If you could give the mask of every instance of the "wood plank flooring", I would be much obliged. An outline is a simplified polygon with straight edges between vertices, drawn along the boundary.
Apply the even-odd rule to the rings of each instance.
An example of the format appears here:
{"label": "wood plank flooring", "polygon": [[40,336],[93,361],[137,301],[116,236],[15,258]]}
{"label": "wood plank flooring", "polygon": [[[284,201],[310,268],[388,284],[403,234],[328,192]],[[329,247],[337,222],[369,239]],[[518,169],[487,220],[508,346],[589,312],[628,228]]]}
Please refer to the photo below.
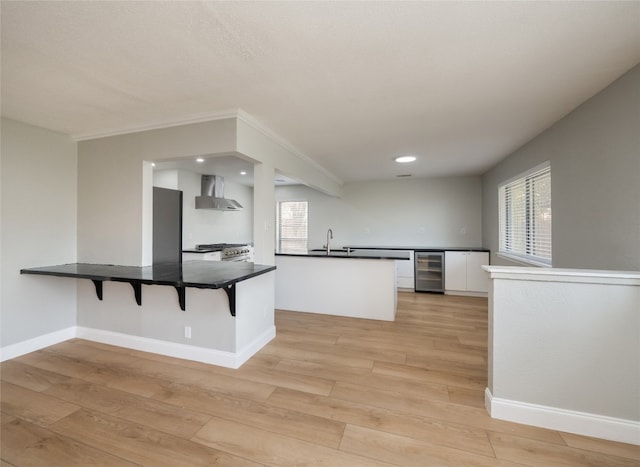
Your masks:
{"label": "wood plank flooring", "polygon": [[238,371],[75,339],[0,364],[1,388],[1,466],[211,466],[298,465],[321,466],[640,466],[640,447],[594,439],[491,419],[483,407],[487,359],[487,299],[400,292],[397,319],[394,323],[280,311],[276,313],[277,337]]}

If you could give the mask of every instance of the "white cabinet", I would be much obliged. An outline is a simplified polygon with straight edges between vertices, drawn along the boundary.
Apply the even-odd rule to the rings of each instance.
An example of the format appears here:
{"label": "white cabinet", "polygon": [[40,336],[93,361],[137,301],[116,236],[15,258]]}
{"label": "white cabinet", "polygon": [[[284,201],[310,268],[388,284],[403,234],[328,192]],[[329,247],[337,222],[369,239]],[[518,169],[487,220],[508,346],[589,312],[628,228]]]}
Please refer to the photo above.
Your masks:
{"label": "white cabinet", "polygon": [[403,250],[400,252],[409,253],[409,260],[396,260],[396,282],[398,288],[409,289],[413,290],[415,281],[414,280],[414,250]]}
{"label": "white cabinet", "polygon": [[489,265],[489,252],[459,251],[445,251],[445,292],[449,294],[472,295],[487,295],[489,287],[489,280],[488,273],[482,270],[481,265]]}
{"label": "white cabinet", "polygon": [[467,290],[486,293],[489,291],[490,280],[488,272],[484,271],[482,268],[483,265],[489,265],[489,252],[469,252],[467,258]]}
{"label": "white cabinet", "polygon": [[221,251],[214,251],[216,252],[198,253],[182,253],[182,261],[202,260],[209,261],[221,261]]}

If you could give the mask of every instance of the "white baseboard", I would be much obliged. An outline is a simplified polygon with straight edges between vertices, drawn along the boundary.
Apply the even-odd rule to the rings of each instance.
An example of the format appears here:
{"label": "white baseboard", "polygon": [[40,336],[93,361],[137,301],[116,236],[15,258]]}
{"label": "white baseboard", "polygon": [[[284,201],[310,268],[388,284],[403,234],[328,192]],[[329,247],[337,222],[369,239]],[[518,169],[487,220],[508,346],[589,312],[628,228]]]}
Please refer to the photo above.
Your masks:
{"label": "white baseboard", "polygon": [[276,336],[276,329],[274,325],[272,327],[259,336],[242,349],[236,353],[236,366],[233,368],[238,368],[252,357],[256,353]]}
{"label": "white baseboard", "polygon": [[71,327],[26,340],[15,344],[5,346],[0,349],[0,362],[18,357],[67,340],[74,338],[76,335],[76,326]]}
{"label": "white baseboard", "polygon": [[102,343],[179,358],[196,361],[236,369],[238,368],[275,337],[276,333],[275,325],[273,326],[236,353],[217,350],[164,341],[125,334],[83,327],[75,326],[0,348],[0,362],[21,356],[65,341],[75,337]]}
{"label": "white baseboard", "polygon": [[482,297],[487,298],[488,296],[488,292],[463,291],[445,290],[445,295],[465,296],[472,297]]}
{"label": "white baseboard", "polygon": [[275,326],[266,332],[237,353],[199,347],[143,337],[84,327],[78,327],[76,337],[97,342],[148,352],[230,368],[237,369],[275,336]]}
{"label": "white baseboard", "polygon": [[640,422],[568,410],[493,397],[490,390],[485,388],[485,405],[491,417],[498,419],[550,429],[631,444],[640,445]]}

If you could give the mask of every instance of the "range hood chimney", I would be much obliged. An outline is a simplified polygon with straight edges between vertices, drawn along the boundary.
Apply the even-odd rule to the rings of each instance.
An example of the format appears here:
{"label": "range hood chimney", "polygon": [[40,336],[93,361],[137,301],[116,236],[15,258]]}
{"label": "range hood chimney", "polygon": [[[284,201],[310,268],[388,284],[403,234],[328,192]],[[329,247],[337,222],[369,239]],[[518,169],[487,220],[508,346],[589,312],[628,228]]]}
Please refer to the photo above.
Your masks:
{"label": "range hood chimney", "polygon": [[196,196],[195,201],[195,205],[196,209],[204,209],[230,211],[235,211],[243,209],[243,208],[236,200],[224,198],[224,177],[213,175],[202,175],[201,182],[201,196]]}

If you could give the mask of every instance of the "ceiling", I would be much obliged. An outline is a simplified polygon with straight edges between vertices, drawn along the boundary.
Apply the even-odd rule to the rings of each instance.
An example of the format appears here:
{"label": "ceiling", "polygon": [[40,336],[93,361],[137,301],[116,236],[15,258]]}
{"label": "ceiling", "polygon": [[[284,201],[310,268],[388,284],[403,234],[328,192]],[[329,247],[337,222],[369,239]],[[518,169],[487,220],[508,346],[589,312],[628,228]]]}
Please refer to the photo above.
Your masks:
{"label": "ceiling", "polygon": [[[381,180],[404,174],[420,177],[481,174],[640,62],[640,2],[163,2],[59,1],[51,2],[1,1],[2,116],[66,133],[77,139],[207,119],[239,108],[343,181]],[[391,158],[400,154],[414,154],[419,160],[407,166],[396,165]]]}
{"label": "ceiling", "polygon": [[[220,155],[206,154],[198,157],[182,158],[171,160],[154,161],[154,170],[174,170],[178,169],[203,174],[222,176],[228,181],[248,186],[254,186],[253,174],[253,164],[239,157],[232,155]],[[276,170],[274,182],[275,186],[293,185],[300,184],[300,181],[287,176]]]}

